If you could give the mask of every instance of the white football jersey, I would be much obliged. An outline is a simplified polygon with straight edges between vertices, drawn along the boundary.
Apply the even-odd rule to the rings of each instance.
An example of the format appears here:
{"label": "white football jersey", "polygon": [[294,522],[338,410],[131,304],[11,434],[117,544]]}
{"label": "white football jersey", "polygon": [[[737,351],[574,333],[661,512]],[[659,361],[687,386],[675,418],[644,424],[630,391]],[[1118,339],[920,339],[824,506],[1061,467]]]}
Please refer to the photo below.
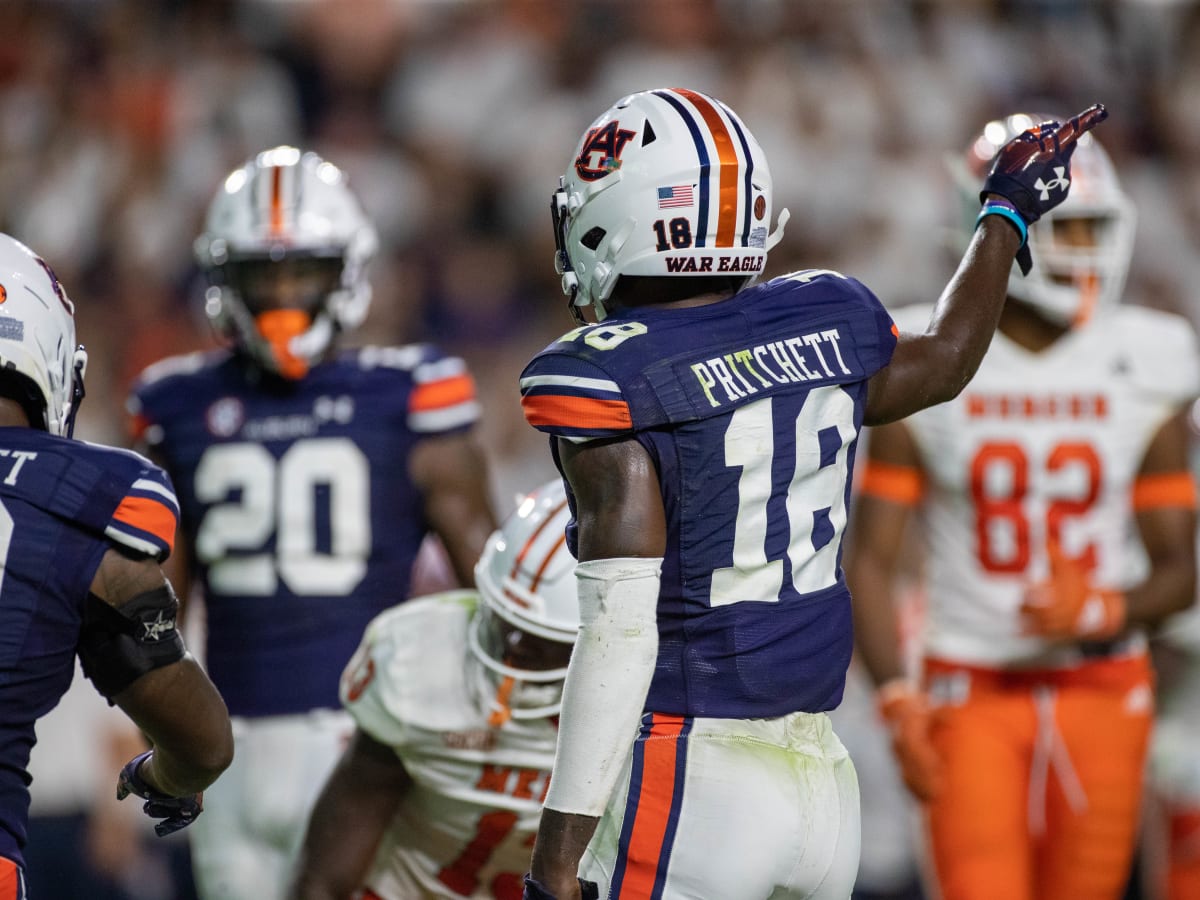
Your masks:
{"label": "white football jersey", "polygon": [[[905,420],[919,448],[927,479],[923,508],[927,553],[928,614],[924,645],[928,654],[970,664],[1052,664],[1069,661],[1065,650],[1054,651],[1048,641],[1021,633],[1018,610],[1027,586],[1048,576],[1047,541],[1056,536],[1066,556],[1087,558],[1096,585],[1117,588],[1129,587],[1143,576],[1144,558],[1137,541],[1131,493],[1147,447],[1162,424],[1200,391],[1200,366],[1194,333],[1184,318],[1143,308],[1117,306],[1074,329],[1041,353],[1028,352],[997,332],[978,372],[957,399],[926,409]],[[930,316],[929,306],[898,309],[895,320],[901,331],[922,332]]]}
{"label": "white football jersey", "polygon": [[520,898],[553,760],[557,729],[552,719],[510,720],[499,726],[488,725],[495,683],[468,649],[467,629],[479,601],[474,591],[454,591],[415,599],[386,611],[371,622],[341,681],[341,699],[360,728],[376,740],[394,748],[415,783],[385,835],[366,885],[383,898]]}

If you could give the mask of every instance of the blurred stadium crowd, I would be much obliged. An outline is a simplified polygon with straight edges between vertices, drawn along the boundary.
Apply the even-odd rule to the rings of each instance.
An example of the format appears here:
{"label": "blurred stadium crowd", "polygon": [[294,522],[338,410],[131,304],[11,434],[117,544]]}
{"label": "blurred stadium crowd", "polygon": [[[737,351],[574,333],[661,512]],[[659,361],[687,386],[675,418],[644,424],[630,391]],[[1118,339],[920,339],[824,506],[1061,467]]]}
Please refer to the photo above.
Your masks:
{"label": "blurred stadium crowd", "polygon": [[1069,114],[1099,100],[1112,112],[1102,137],[1140,214],[1128,298],[1200,318],[1200,3],[1187,0],[293,0],[2,0],[0,15],[0,229],[28,242],[50,261],[77,305],[80,337],[93,353],[78,436],[125,444],[123,402],[131,377],[161,356],[212,346],[192,246],[208,201],[224,174],[261,149],[286,142],[312,149],[345,169],[381,233],[372,315],[355,342],[396,343],[428,339],[467,359],[478,380],[484,406],[483,435],[502,514],[516,493],[553,474],[543,439],[524,424],[515,382],[522,363],[570,324],[551,264],[550,192],[569,161],[564,155],[596,111],[634,89],[682,84],[712,93],[740,111],[773,163],[777,207],[790,207],[792,220],[768,275],[813,265],[853,273],[893,306],[933,298],[948,274],[947,244],[959,217],[945,159],[987,120],[1019,109]]}
{"label": "blurred stadium crowd", "polygon": [[853,273],[892,305],[928,298],[944,280],[943,233],[957,218],[944,159],[987,119],[1019,108],[1069,112],[1101,99],[1113,113],[1103,139],[1141,213],[1130,297],[1200,319],[1200,304],[1189,292],[1200,270],[1200,3],[1163,0],[544,0],[5,0],[0,10],[0,227],[37,247],[52,262],[79,307],[79,332],[96,359],[82,416],[82,435],[121,443],[122,400],[130,377],[156,357],[210,344],[191,247],[208,200],[222,175],[267,145],[299,142],[343,167],[380,228],[384,249],[375,265],[373,318],[359,340],[395,342],[429,338],[464,356],[484,378],[485,437],[506,494],[540,480],[521,461],[529,452],[544,466],[540,439],[520,420],[514,377],[526,357],[568,326],[551,265],[548,195],[590,113],[628,91],[684,83],[725,99],[751,123],[774,167],[778,203],[794,213],[784,244],[771,258],[774,272],[813,264]]}

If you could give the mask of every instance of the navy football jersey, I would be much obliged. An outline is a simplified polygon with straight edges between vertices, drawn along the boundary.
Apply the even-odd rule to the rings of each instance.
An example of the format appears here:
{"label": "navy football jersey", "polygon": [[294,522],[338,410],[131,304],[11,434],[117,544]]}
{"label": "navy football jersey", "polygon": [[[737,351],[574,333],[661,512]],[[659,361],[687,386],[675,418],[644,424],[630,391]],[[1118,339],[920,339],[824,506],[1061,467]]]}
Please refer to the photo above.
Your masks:
{"label": "navy football jersey", "polygon": [[409,454],[423,437],[465,430],[479,418],[474,384],[463,362],[426,345],[349,351],[317,366],[302,381],[259,380],[241,359],[225,351],[170,359],[151,366],[135,386],[131,404],[140,436],[171,475],[178,490],[182,523],[205,598],[207,630],[205,666],[234,716],[267,716],[339,707],[338,680],[371,618],[407,597],[412,564],[427,530],[422,497],[408,474]]}
{"label": "navy football jersey", "polygon": [[[522,403],[529,423],[569,442],[634,435],[654,459],[660,480],[668,530],[658,608],[659,654],[646,709],[665,714],[737,718],[767,717],[831,709],[840,702],[853,642],[849,598],[841,570],[841,536],[846,520],[854,451],[863,416],[867,379],[889,362],[896,343],[896,329],[877,298],[859,282],[824,269],[796,273],[744,290],[722,303],[690,308],[624,310],[600,323],[575,329],[534,357],[521,376]],[[574,551],[574,522],[567,536]]]}
{"label": "navy football jersey", "polygon": [[127,552],[163,559],[169,554],[176,531],[178,508],[170,481],[162,470],[134,452],[98,446],[25,428],[0,428],[0,687],[0,855],[21,863],[28,813],[30,779],[26,769],[35,739],[35,722],[55,706],[72,681],[85,601],[93,578],[106,551],[116,546]]}

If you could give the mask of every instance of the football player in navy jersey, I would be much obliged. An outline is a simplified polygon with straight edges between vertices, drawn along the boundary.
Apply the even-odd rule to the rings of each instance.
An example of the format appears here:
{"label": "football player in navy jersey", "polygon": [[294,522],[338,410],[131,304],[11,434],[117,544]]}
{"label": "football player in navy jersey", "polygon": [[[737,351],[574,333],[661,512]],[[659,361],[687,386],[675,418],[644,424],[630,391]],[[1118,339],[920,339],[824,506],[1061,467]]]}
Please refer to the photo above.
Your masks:
{"label": "football player in navy jersey", "polygon": [[[522,402],[528,422],[551,435],[552,454],[568,486],[574,518],[566,533],[577,558],[581,627],[566,679],[554,770],[526,884],[527,898],[621,897],[846,898],[852,889],[859,853],[858,788],[853,766],[824,713],[840,702],[852,643],[850,597],[839,565],[856,439],[862,425],[890,421],[957,395],[978,365],[997,323],[1014,255],[1025,266],[1027,226],[1066,197],[1075,140],[1107,115],[1098,106],[1065,123],[1042,123],[1006,145],[983,184],[976,234],[923,332],[900,336],[875,294],[854,279],[822,268],[796,272],[753,286],[787,217],[771,228],[772,182],[763,153],[743,122],[725,104],[696,91],[667,88],[627,96],[589,126],[552,201],[559,270],[579,326],[538,354],[521,375]],[[598,321],[588,325],[580,309],[591,306]]]}
{"label": "football player in navy jersey", "polygon": [[72,682],[77,652],[87,678],[142,729],[154,746],[127,763],[117,779],[117,798],[138,794],[161,836],[190,824],[201,811],[201,793],[230,763],[234,746],[227,711],[218,691],[186,649],[176,627],[176,599],[159,563],[171,553],[179,508],[170,482],[163,471],[138,454],[70,439],[88,357],[75,340],[74,307],[48,265],[15,238],[0,234],[0,899],[17,900],[25,896],[22,860],[30,798],[27,768],[37,720],[53,708]]}
{"label": "football player in navy jersey", "polygon": [[138,380],[130,400],[138,440],[164,465],[177,486],[189,559],[206,611],[205,663],[233,718],[238,760],[206,804],[211,824],[191,839],[200,895],[221,900],[281,897],[313,801],[353,730],[338,700],[338,679],[371,618],[407,595],[413,561],[427,533],[440,537],[459,583],[471,586],[473,567],[495,525],[483,456],[471,429],[480,414],[472,379],[463,362],[425,344],[334,352],[335,336],[362,323],[372,292],[365,272],[378,240],[340,169],[311,152],[281,146],[259,154],[229,175],[211,203],[196,255],[211,279],[205,310],[230,349],[157,362]]}

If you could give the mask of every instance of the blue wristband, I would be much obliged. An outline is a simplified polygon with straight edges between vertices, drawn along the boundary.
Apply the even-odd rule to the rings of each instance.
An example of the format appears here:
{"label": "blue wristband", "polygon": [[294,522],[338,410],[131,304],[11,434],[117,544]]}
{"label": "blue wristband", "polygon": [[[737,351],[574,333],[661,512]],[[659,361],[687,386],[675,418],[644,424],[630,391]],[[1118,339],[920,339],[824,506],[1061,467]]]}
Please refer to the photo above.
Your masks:
{"label": "blue wristband", "polygon": [[992,199],[985,202],[975,221],[976,229],[979,224],[986,216],[995,215],[1001,216],[1011,223],[1017,231],[1021,239],[1021,248],[1026,246],[1028,234],[1028,227],[1024,219],[1009,201]]}

